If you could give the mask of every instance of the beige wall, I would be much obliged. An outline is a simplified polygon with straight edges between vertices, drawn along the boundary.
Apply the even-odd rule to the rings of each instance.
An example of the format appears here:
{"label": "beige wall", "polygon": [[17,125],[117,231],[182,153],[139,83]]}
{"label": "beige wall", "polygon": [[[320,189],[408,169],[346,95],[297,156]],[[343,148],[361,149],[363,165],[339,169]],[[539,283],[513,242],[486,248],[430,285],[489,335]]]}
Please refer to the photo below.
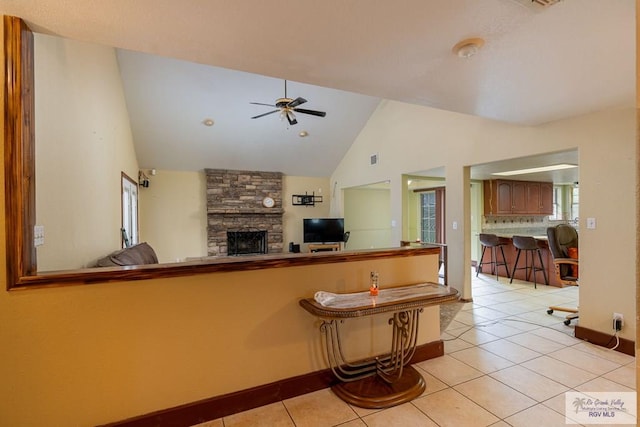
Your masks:
{"label": "beige wall", "polygon": [[39,271],[82,268],[121,246],[121,174],[122,170],[136,181],[138,168],[120,76],[114,49],[40,34],[35,34],[36,136],[36,187],[37,223],[45,227],[45,245],[37,249]]}
{"label": "beige wall", "polygon": [[[206,177],[204,172],[193,172],[157,170],[157,174],[150,177],[150,187],[139,189],[140,205],[141,239],[149,242],[156,252],[160,262],[171,262],[182,261],[190,257],[207,257],[206,232],[207,228],[206,207]],[[329,179],[320,177],[283,176],[283,196],[282,205],[285,211],[283,215],[284,229],[283,233],[284,251],[288,252],[289,242],[300,243],[302,251],[306,251],[306,245],[302,244],[302,224],[304,218],[321,217],[328,217],[331,202],[329,196]],[[292,206],[292,195],[316,192],[324,201],[313,206]]]}
{"label": "beige wall", "polygon": [[142,241],[146,241],[154,248],[160,263],[166,263],[182,261],[189,257],[202,257],[207,256],[206,178],[204,171],[196,172],[157,170],[155,177],[148,174],[151,184],[146,188],[139,187],[140,237]]}
{"label": "beige wall", "polygon": [[[319,370],[326,368],[318,321],[298,305],[299,298],[312,297],[316,290],[346,292],[361,291],[368,288],[369,271],[379,271],[381,287],[436,279],[437,254],[394,259],[204,275],[170,279],[6,292],[0,292],[0,332],[4,350],[0,354],[0,426],[91,426],[127,418]],[[343,338],[348,356],[355,358],[389,349],[388,314],[369,318],[346,320]],[[421,318],[419,343],[428,343],[439,339],[438,307],[426,308]],[[4,286],[4,275],[0,275],[0,286]]]}
{"label": "beige wall", "polygon": [[[120,176],[121,170],[137,181],[138,169],[123,90],[114,49],[36,33],[36,55],[37,215],[37,223],[45,226],[45,245],[38,248],[38,266],[40,271],[83,268],[120,247],[121,208],[120,193]],[[151,187],[139,189],[140,240],[149,242],[156,252],[160,262],[169,263],[191,257],[207,257],[206,183],[204,173],[158,170],[156,176],[150,176]],[[328,217],[331,203],[328,178],[285,177],[283,199],[285,211],[284,249],[288,251],[288,241],[302,242],[302,217]],[[306,192],[323,196],[323,202],[313,207],[291,206],[291,195]]]}
{"label": "beige wall", "polygon": [[[449,283],[463,291],[464,297],[471,297],[469,166],[497,160],[578,148],[580,161],[580,204],[581,252],[580,325],[606,333],[611,333],[612,312],[624,313],[625,318],[634,319],[635,266],[636,260],[635,231],[636,134],[635,109],[613,109],[535,127],[516,126],[471,116],[385,100],[378,108],[332,176],[331,181],[340,189],[389,180],[392,194],[389,209],[392,219],[403,219],[403,194],[402,175],[444,166],[446,171],[447,241],[449,248]],[[622,337],[635,341],[635,323],[629,321],[621,333]],[[382,160],[377,168],[370,168],[365,160],[371,152],[378,152]],[[587,216],[597,218],[597,230],[588,230],[585,224]],[[391,242],[401,240],[401,226],[392,230]],[[346,208],[337,204],[334,209],[342,211]],[[458,224],[457,231],[451,226],[455,220]]]}
{"label": "beige wall", "polygon": [[[321,218],[330,216],[330,206],[332,202],[329,186],[329,181],[327,177],[312,177],[290,176],[283,176],[283,207],[285,211],[283,218],[284,227],[283,238],[284,246],[283,248],[284,252],[288,252],[289,242],[293,242],[301,245],[301,251],[307,252],[307,244],[303,244],[303,218]],[[294,194],[298,195],[311,194],[315,192],[315,196],[322,196],[322,203],[318,203],[314,206],[292,206],[292,197]]]}
{"label": "beige wall", "polygon": [[[297,298],[310,296],[317,289],[345,291],[364,288],[370,269],[379,270],[382,285],[436,274],[424,271],[425,260],[414,259],[419,265],[360,264],[333,269],[320,266],[310,270],[298,268],[197,276],[184,278],[6,292],[0,292],[0,336],[4,345],[0,357],[0,425],[95,425],[132,416],[302,373],[324,366],[319,356],[317,323],[297,306]],[[517,127],[435,110],[392,103],[384,103],[330,180],[341,188],[392,179],[391,216],[401,219],[401,173],[447,164],[449,223],[464,214],[464,165],[573,147],[580,148],[582,222],[588,215],[598,218],[598,229],[583,233],[580,263],[589,264],[581,290],[581,325],[608,332],[611,310],[622,311],[628,319],[633,319],[635,248],[635,185],[636,158],[635,137],[635,110],[610,111],[532,129]],[[360,169],[356,160],[370,155],[369,143],[387,158],[376,172]],[[437,337],[437,310],[424,312],[421,342]],[[470,270],[463,259],[452,257],[456,281],[465,282]],[[468,243],[461,230],[448,234],[450,244],[458,254]],[[625,338],[636,339],[630,326],[622,332]],[[0,245],[0,265],[4,265],[6,245]],[[403,140],[403,149],[386,148]],[[604,193],[611,191],[610,202],[603,202]],[[0,274],[0,287],[5,287],[5,274]],[[5,228],[1,226],[0,241],[5,241]],[[4,106],[0,103],[0,120],[4,120]],[[430,149],[435,144],[448,150]],[[338,198],[335,210],[343,209]],[[400,231],[391,239],[400,240]]]}
{"label": "beige wall", "polygon": [[389,214],[390,192],[388,188],[347,188],[344,192],[345,209],[344,207],[345,231],[350,231],[350,237],[347,245],[347,249],[364,249],[398,247],[400,243],[390,244],[391,224],[391,219]]}

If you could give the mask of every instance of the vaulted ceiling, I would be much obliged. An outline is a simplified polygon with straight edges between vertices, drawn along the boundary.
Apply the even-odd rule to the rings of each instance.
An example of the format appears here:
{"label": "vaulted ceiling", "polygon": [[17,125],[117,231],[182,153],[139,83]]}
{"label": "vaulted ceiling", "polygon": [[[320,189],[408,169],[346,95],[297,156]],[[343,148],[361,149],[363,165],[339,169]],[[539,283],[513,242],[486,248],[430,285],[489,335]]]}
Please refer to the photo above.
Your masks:
{"label": "vaulted ceiling", "polygon": [[[0,13],[23,17],[34,31],[165,57],[118,52],[141,163],[143,167],[192,168],[205,157],[204,148],[217,147],[207,160],[207,167],[216,167],[213,158],[227,167],[258,169],[253,164],[270,165],[259,169],[281,170],[288,174],[329,175],[381,99],[390,99],[525,125],[534,125],[599,110],[635,105],[635,0],[565,0],[544,8],[528,0],[404,0],[399,2],[360,0],[302,1],[298,0],[224,1],[220,0],[159,2],[152,0],[94,2],[90,0],[0,0]],[[249,102],[272,103],[283,94],[283,79],[289,80],[289,96],[307,98],[306,108],[327,111],[327,118],[299,115],[299,124],[288,128],[275,114],[251,121],[250,117],[269,110]],[[463,59],[452,52],[453,45],[468,37],[484,38],[484,45],[475,56]],[[187,158],[185,144],[201,147],[194,158]],[[163,87],[165,98],[144,96]],[[168,125],[167,117],[180,117],[185,123]],[[201,123],[210,117],[215,125],[208,128]],[[301,139],[297,132],[306,130],[309,136]]]}

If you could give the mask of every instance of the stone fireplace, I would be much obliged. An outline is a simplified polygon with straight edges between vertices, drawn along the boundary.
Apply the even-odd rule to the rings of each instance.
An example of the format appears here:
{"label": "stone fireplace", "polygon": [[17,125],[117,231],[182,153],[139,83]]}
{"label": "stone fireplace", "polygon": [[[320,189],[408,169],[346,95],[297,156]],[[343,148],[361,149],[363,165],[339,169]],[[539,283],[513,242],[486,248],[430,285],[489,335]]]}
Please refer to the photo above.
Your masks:
{"label": "stone fireplace", "polygon": [[[208,256],[243,255],[253,253],[274,253],[281,253],[283,249],[282,172],[244,171],[216,169],[206,169],[207,195],[207,219],[208,225],[207,236]],[[271,197],[276,202],[274,207],[263,207],[264,197]],[[264,231],[264,244],[257,243],[256,239],[261,239]],[[239,245],[236,237],[240,237]]]}

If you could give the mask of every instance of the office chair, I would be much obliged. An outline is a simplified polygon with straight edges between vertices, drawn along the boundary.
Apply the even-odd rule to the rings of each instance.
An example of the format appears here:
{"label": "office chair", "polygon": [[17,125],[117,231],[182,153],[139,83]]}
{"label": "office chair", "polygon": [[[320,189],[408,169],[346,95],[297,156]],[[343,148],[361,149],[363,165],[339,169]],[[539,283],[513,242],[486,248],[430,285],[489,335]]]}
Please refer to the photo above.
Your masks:
{"label": "office chair", "polygon": [[[556,279],[563,285],[574,286],[578,286],[579,264],[577,257],[578,247],[578,234],[575,228],[566,224],[561,224],[554,227],[547,228],[547,233],[549,249],[551,251],[555,268]],[[568,326],[573,319],[577,319],[579,316],[578,308],[571,308],[554,306],[550,306],[546,313],[551,314],[555,311],[560,311],[570,313],[566,318],[564,324]]]}

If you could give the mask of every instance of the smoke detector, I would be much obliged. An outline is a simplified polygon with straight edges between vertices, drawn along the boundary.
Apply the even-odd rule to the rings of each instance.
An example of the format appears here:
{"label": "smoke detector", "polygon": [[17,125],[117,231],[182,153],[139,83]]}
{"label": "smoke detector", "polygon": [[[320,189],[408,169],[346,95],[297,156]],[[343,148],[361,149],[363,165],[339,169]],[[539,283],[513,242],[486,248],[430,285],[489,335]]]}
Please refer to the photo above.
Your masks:
{"label": "smoke detector", "polygon": [[469,58],[477,54],[480,49],[484,44],[484,40],[481,38],[468,38],[470,39],[465,39],[457,43],[452,49],[453,53],[462,58]]}

